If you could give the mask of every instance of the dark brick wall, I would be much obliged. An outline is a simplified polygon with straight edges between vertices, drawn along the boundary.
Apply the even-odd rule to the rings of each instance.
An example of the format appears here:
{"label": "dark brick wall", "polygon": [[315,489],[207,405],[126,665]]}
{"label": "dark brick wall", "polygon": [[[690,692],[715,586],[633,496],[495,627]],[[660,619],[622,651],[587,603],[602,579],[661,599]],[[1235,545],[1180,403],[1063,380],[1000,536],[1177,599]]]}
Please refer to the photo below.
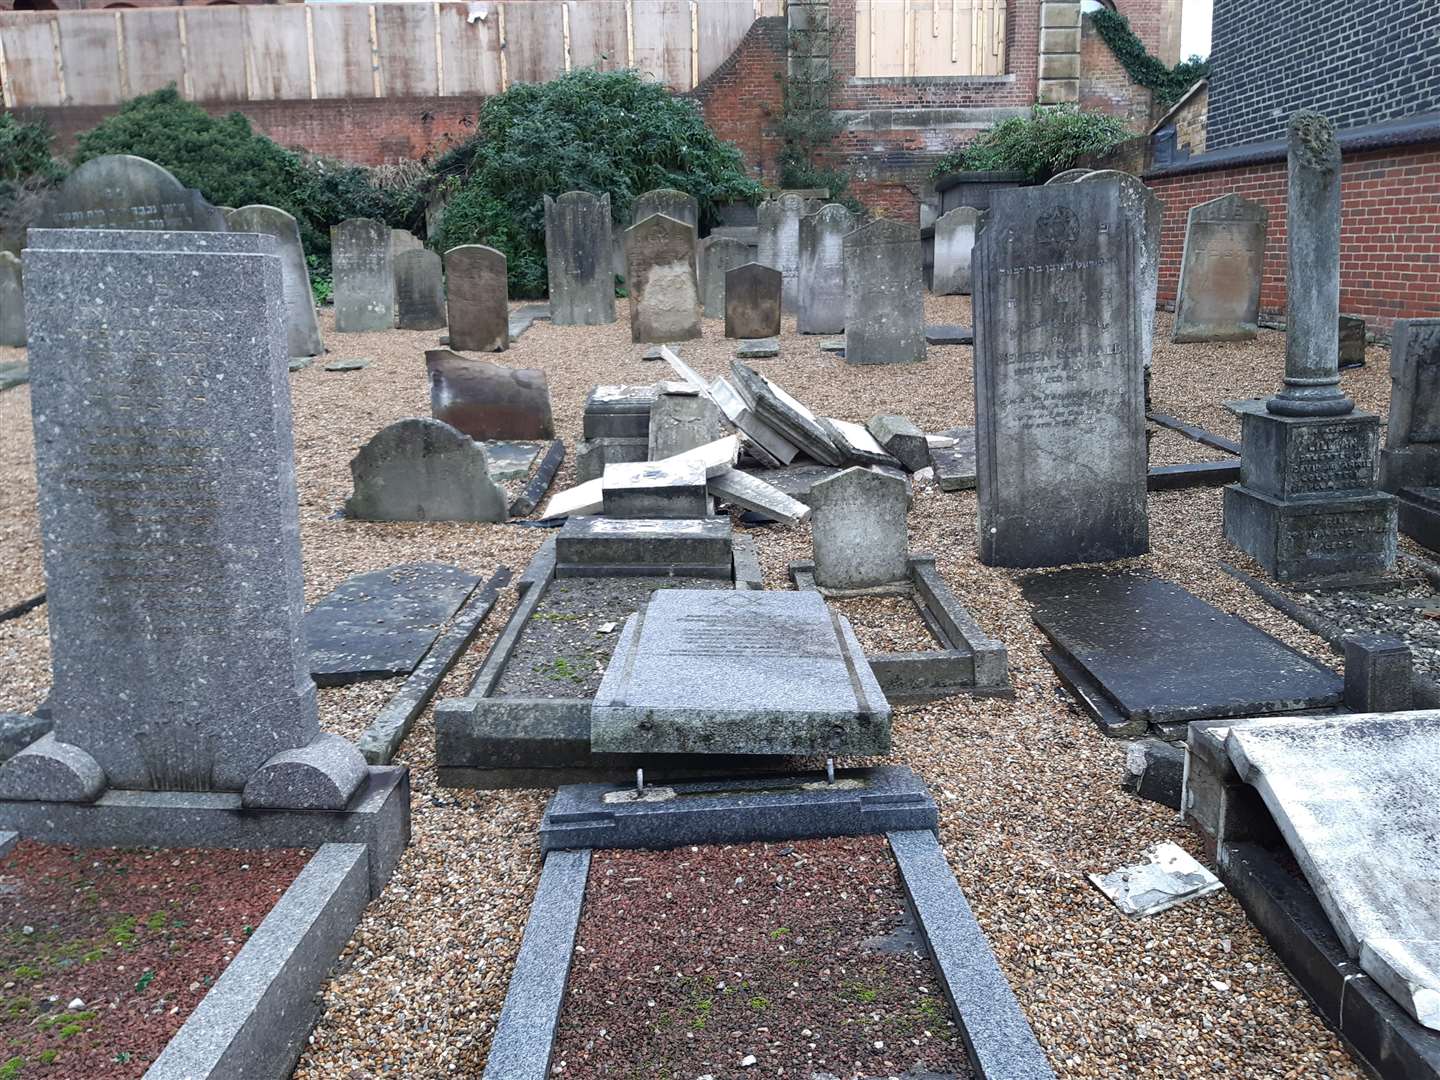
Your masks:
{"label": "dark brick wall", "polygon": [[1212,150],[1282,137],[1287,116],[1304,107],[1323,112],[1343,129],[1440,109],[1440,1],[1424,0],[1214,0],[1207,148]]}

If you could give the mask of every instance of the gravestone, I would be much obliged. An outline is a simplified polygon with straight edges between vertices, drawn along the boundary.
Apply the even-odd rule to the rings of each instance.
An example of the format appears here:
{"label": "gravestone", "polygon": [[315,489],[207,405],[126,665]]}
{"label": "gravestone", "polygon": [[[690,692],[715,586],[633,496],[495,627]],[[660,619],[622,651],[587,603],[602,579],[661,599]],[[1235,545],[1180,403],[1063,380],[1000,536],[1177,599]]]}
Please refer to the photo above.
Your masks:
{"label": "gravestone", "polygon": [[1228,194],[1191,208],[1188,213],[1171,340],[1178,343],[1251,340],[1257,333],[1269,213],[1265,204]]}
{"label": "gravestone", "polygon": [[882,414],[871,418],[867,425],[869,432],[880,446],[889,454],[896,458],[906,470],[913,473],[931,465],[930,449],[925,434],[905,416]]}
{"label": "gravestone", "polygon": [[816,585],[826,591],[839,593],[896,587],[908,579],[908,527],[909,490],[905,481],[898,476],[866,468],[855,467],[812,485],[807,501],[812,508],[812,528]]}
{"label": "gravestone", "polygon": [[809,334],[834,334],[843,332],[845,324],[845,260],[844,237],[858,226],[856,217],[842,205],[832,203],[821,207],[816,213],[802,216],[799,227],[799,260],[797,274],[797,301],[796,310],[797,332]]}
{"label": "gravestone", "polygon": [[725,334],[726,338],[755,339],[776,337],[780,332],[781,318],[782,273],[770,267],[757,263],[749,263],[729,271],[725,277]]}
{"label": "gravestone", "polygon": [[86,162],[69,174],[47,200],[34,226],[55,229],[97,228],[174,231],[227,231],[224,211],[209,204],[198,191],[183,186],[168,170],[146,159],[130,155],[103,155]]}
{"label": "gravestone", "polygon": [[436,349],[425,353],[433,418],[459,430],[475,440],[541,440],[554,438],[554,424],[547,379],[543,370],[506,367],[476,358],[461,356],[450,350]]}
{"label": "gravestone", "polygon": [[1372,580],[1390,572],[1396,559],[1396,500],[1375,489],[1379,417],[1358,411],[1339,386],[1337,323],[1340,285],[1341,154],[1332,123],[1318,113],[1302,111],[1291,117],[1288,128],[1287,295],[1286,369],[1283,388],[1267,400],[1245,402],[1231,408],[1242,417],[1241,481],[1224,488],[1223,528],[1227,539],[1255,559],[1270,575],[1282,581]]}
{"label": "gravestone", "polygon": [[426,330],[446,327],[446,299],[441,257],[436,253],[420,247],[397,254],[394,258],[394,267],[399,329]]}
{"label": "gravestone", "polygon": [[447,295],[450,349],[469,352],[494,352],[509,349],[509,335],[507,260],[502,252],[484,245],[473,244],[454,247],[445,252],[443,261]]}
{"label": "gravestone", "polygon": [[845,362],[852,364],[881,364],[915,362],[926,359],[926,347],[920,238],[918,228],[890,219],[880,219],[844,236],[846,307],[845,330]]}
{"label": "gravestone", "polygon": [[687,223],[690,227],[694,237],[698,240],[699,206],[695,197],[685,192],[670,188],[649,190],[637,197],[632,204],[631,227],[639,224],[650,216],[658,214]]}
{"label": "gravestone", "polygon": [[283,274],[275,239],[259,235],[34,230],[24,259],[29,295],[31,385],[53,675],[53,733],[0,768],[0,798],[91,802],[105,788],[174,791],[241,791],[246,806],[342,809],[366,773],[363,760],[345,740],[320,733],[302,630],[304,603],[288,385]]}
{"label": "gravestone", "polygon": [[1414,320],[1401,319],[1393,323],[1390,367],[1391,387],[1385,445],[1380,455],[1380,487],[1397,496],[1399,529],[1433,551],[1440,550],[1440,319]]}
{"label": "gravestone", "polygon": [[275,237],[279,243],[286,303],[288,351],[291,357],[307,357],[319,355],[324,351],[313,294],[298,224],[292,215],[276,207],[255,204],[228,211],[226,217],[231,233],[259,233]]}
{"label": "gravestone", "polygon": [[599,325],[615,322],[615,284],[613,268],[611,203],[609,193],[599,196],[583,191],[569,191],[556,198],[544,196],[547,265],[551,319],[555,325]]}
{"label": "gravestone", "polygon": [[706,485],[706,469],[699,461],[683,460],[678,462],[654,461],[607,465],[602,480],[602,502],[604,515],[612,519],[656,520],[705,518],[710,516],[712,508]]}
{"label": "gravestone", "polygon": [[1157,306],[1160,250],[1164,204],[1143,182],[1133,175],[1119,170],[1096,170],[1081,178],[1078,183],[1111,182],[1119,185],[1121,204],[1128,220],[1137,231],[1138,285],[1140,291],[1137,297],[1141,321],[1141,353],[1145,371],[1150,370],[1153,348],[1155,315]]}
{"label": "gravestone", "polygon": [[975,250],[975,377],[980,559],[990,565],[1029,567],[1112,560],[1148,551],[1143,374],[1136,229],[1130,226],[1119,184],[1069,183],[997,191]]}
{"label": "gravestone", "polygon": [[390,230],[381,222],[369,219],[349,219],[331,228],[335,324],[336,332],[366,332],[392,329],[395,324],[395,292]]}
{"label": "gravestone", "polygon": [[725,318],[725,273],[751,262],[750,246],[735,238],[711,235],[701,242],[699,250],[699,277],[704,316],[708,318]]}
{"label": "gravestone", "polygon": [[413,418],[392,423],[370,439],[350,463],[354,490],[345,505],[346,516],[360,520],[383,521],[445,521],[502,522],[508,517],[508,495],[490,476],[486,449],[468,435],[437,419]]}
{"label": "gravestone", "polygon": [[934,225],[934,260],[932,291],[937,295],[969,295],[972,290],[972,258],[977,231],[984,212],[975,208],[962,206],[951,210],[937,218]]}
{"label": "gravestone", "polygon": [[648,435],[648,460],[660,460],[712,442],[721,437],[720,412],[714,402],[697,388],[684,384],[667,384],[651,405]]}
{"label": "gravestone", "polygon": [[699,290],[696,271],[695,238],[692,228],[683,221],[661,214],[652,214],[626,231],[627,285],[629,289],[632,342],[661,343],[693,339],[701,335]]}
{"label": "gravestone", "polygon": [[806,202],[799,194],[788,193],[761,203],[757,210],[758,230],[758,262],[781,272],[783,281],[783,304],[786,314],[797,311],[799,298],[798,277],[800,258],[800,222],[806,211]]}
{"label": "gravestone", "polygon": [[0,347],[24,347],[26,343],[26,328],[24,304],[22,264],[20,258],[10,252],[0,252]]}
{"label": "gravestone", "polygon": [[1339,365],[1341,369],[1363,366],[1366,358],[1366,324],[1364,319],[1359,317],[1340,315],[1338,322],[1338,353]]}

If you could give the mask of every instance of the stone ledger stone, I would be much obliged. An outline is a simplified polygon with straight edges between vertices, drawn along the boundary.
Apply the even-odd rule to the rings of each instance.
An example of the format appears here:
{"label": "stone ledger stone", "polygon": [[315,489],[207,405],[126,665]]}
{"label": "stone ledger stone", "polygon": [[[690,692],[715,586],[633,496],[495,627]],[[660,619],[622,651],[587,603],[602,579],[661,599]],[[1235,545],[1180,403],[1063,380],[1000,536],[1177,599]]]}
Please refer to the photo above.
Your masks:
{"label": "stone ledger stone", "polygon": [[881,364],[916,362],[926,359],[926,348],[920,239],[918,228],[890,219],[878,219],[844,237],[846,305],[845,336],[845,362],[852,364]]}
{"label": "stone ledger stone", "polygon": [[799,298],[798,279],[800,259],[799,224],[806,208],[805,199],[797,194],[788,193],[761,203],[757,210],[758,230],[758,262],[779,271],[782,276],[783,304],[786,314],[797,311]]}
{"label": "stone ledger stone", "polygon": [[313,294],[298,224],[292,215],[276,207],[255,204],[228,211],[226,217],[231,233],[259,233],[275,237],[279,243],[285,293],[288,351],[291,358],[318,356],[324,351]]}
{"label": "stone ledger stone", "polygon": [[823,590],[841,592],[899,586],[908,579],[908,541],[907,516],[910,496],[904,479],[866,468],[855,467],[813,485],[807,499],[813,510],[812,529],[816,584]]}
{"label": "stone ledger stone", "polygon": [[426,351],[426,367],[429,380],[432,416],[477,440],[546,440],[554,437],[554,424],[548,382],[541,369],[513,368],[470,357],[465,357],[444,348]]}
{"label": "stone ledger stone", "polygon": [[976,249],[975,372],[980,559],[990,565],[1030,567],[1113,560],[1148,551],[1143,376],[1136,231],[1127,225],[1119,185],[1079,183],[997,191]]}
{"label": "stone ledger stone", "polygon": [[50,196],[34,225],[44,228],[59,229],[95,228],[100,229],[182,231],[227,231],[224,211],[208,203],[198,191],[183,186],[168,170],[144,158],[130,155],[104,155],[89,160],[73,171]]}
{"label": "stone ledger stone", "polygon": [[1171,341],[1178,343],[1251,340],[1257,333],[1269,212],[1267,206],[1232,193],[1193,207],[1188,213]]}
{"label": "stone ledger stone", "polygon": [[615,285],[613,268],[611,203],[609,193],[598,196],[582,191],[569,191],[556,198],[545,196],[546,251],[551,319],[557,325],[599,325],[615,322]]}
{"label": "stone ledger stone", "polygon": [[936,295],[969,295],[972,290],[972,261],[975,239],[984,210],[963,206],[950,210],[936,219],[934,227],[934,264],[932,290]]}
{"label": "stone ledger stone", "polygon": [[485,447],[451,426],[434,419],[414,418],[392,423],[369,440],[350,463],[355,492],[346,500],[346,516],[361,520],[386,521],[504,521],[508,516],[508,495],[490,476]]}
{"label": "stone ledger stone", "polygon": [[729,237],[711,235],[701,242],[699,249],[699,284],[702,297],[703,314],[707,318],[723,319],[725,315],[726,295],[726,273],[751,261],[750,246],[740,240]]}
{"label": "stone ledger stone", "polygon": [[[0,772],[0,798],[95,798],[103,786],[144,790],[243,791],[246,806],[319,807],[364,770],[320,735],[302,628],[304,605],[286,356],[283,275],[274,238],[252,234],[226,237],[230,251],[214,250],[203,233],[36,232],[24,256],[31,326],[32,405],[54,683],[50,702],[56,729],[47,747],[24,751]],[[314,774],[288,795],[249,786],[282,753],[291,769]],[[27,786],[37,763],[44,782]],[[160,240],[177,250],[145,250]],[[306,790],[328,790],[307,802]]]}
{"label": "stone ledger stone", "polygon": [[460,351],[486,352],[505,351],[509,346],[508,286],[506,257],[499,250],[483,245],[461,245],[444,252],[444,269],[447,288],[450,348]]}
{"label": "stone ledger stone", "polygon": [[446,325],[446,300],[441,257],[434,252],[419,247],[397,254],[394,258],[394,266],[399,328],[413,330],[439,329]]}
{"label": "stone ledger stone", "polygon": [[24,303],[22,266],[20,258],[11,252],[0,252],[0,347],[24,347],[26,343],[26,327]]}
{"label": "stone ledger stone", "polygon": [[709,517],[712,509],[706,486],[706,470],[700,463],[691,461],[676,463],[651,461],[647,462],[608,465],[603,473],[602,488],[603,510],[606,517],[614,519],[691,519]]}
{"label": "stone ledger stone", "polygon": [[824,205],[816,213],[802,216],[799,228],[799,253],[796,314],[797,332],[805,334],[835,334],[844,332],[846,298],[844,237],[857,227],[856,217],[841,204]]}
{"label": "stone ledger stone", "polygon": [[696,267],[694,230],[684,222],[661,214],[654,214],[634,225],[626,232],[627,282],[629,288],[632,342],[661,343],[698,338],[701,333],[701,312]]}
{"label": "stone ledger stone", "polygon": [[395,292],[390,230],[381,222],[369,219],[349,219],[331,227],[332,259],[336,332],[366,332],[392,329],[395,324]]}
{"label": "stone ledger stone", "polygon": [[725,334],[727,338],[750,339],[774,338],[780,334],[782,277],[780,271],[758,263],[750,263],[731,270],[725,276]]}

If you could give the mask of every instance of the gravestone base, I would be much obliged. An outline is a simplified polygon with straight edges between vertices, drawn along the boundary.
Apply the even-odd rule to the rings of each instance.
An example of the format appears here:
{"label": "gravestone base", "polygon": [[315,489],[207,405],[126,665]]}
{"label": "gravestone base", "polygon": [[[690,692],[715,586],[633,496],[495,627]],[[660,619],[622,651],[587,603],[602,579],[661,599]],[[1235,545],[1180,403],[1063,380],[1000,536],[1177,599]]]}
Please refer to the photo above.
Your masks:
{"label": "gravestone base", "polygon": [[1434,487],[1419,488],[1403,488],[1395,493],[1399,531],[1433,552],[1440,552],[1440,488]]}
{"label": "gravestone base", "polygon": [[1384,579],[1393,571],[1396,555],[1396,499],[1381,492],[1328,499],[1282,500],[1237,483],[1224,488],[1224,533],[1227,540],[1253,558],[1277,581],[1332,585],[1370,584]]}
{"label": "gravestone base", "polygon": [[556,537],[557,577],[663,576],[726,579],[733,575],[732,525],[728,518],[660,519],[613,519],[589,516],[571,516]]}

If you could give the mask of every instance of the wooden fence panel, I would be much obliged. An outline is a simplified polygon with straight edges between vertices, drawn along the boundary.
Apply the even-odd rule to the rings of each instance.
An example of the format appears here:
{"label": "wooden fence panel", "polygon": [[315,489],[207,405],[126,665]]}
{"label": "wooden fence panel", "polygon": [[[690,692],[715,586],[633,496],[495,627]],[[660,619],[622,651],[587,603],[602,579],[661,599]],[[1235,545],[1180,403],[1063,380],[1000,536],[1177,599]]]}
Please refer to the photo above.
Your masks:
{"label": "wooden fence panel", "polygon": [[439,21],[443,68],[442,94],[449,96],[490,96],[501,92],[499,33],[499,20],[495,5],[491,5],[484,19],[469,20],[468,5],[461,3],[440,4]]}
{"label": "wooden fence panel", "polygon": [[259,100],[294,100],[310,98],[308,33],[305,4],[288,4],[272,6],[248,6],[244,8],[248,25],[248,41],[251,60],[252,96]]}

